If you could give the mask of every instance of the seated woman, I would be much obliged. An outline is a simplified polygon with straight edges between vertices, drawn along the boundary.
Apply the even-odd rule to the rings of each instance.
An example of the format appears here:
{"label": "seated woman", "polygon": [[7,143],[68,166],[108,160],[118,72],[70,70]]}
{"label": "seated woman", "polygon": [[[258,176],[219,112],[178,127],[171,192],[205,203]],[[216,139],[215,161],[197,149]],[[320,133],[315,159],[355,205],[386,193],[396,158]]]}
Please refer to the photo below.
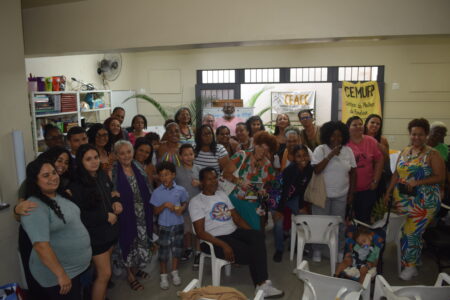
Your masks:
{"label": "seated woman", "polygon": [[[256,288],[256,292],[263,289],[265,298],[276,298],[284,296],[284,292],[273,287],[271,281],[268,280],[266,246],[263,232],[252,230],[248,224],[241,218],[225,193],[217,190],[218,186],[218,179],[217,174],[214,168],[208,167],[201,170],[199,176],[202,188],[202,192],[190,200],[189,211],[197,237],[202,240],[213,243],[216,256],[234,263],[245,265],[249,265],[251,277]],[[208,252],[209,248],[202,242],[201,247],[202,251]]]}
{"label": "seated woman", "polygon": [[33,245],[33,249],[31,253],[29,266],[32,275],[45,290],[46,299],[82,299],[81,292],[80,275],[87,269],[90,263],[92,254],[89,235],[80,218],[80,210],[74,203],[64,197],[64,192],[60,190],[60,178],[54,166],[50,161],[43,159],[38,159],[28,164],[26,181],[27,199],[38,204],[32,214],[21,216],[21,223]]}

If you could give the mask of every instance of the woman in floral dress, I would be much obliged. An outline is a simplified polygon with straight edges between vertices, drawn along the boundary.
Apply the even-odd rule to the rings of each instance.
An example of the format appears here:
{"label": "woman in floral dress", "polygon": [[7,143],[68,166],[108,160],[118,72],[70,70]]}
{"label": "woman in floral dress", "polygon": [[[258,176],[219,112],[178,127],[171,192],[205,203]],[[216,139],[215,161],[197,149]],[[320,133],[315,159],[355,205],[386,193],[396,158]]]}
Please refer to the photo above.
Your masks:
{"label": "woman in floral dress", "polygon": [[413,277],[419,275],[416,266],[420,260],[423,243],[422,236],[428,224],[433,220],[440,208],[440,201],[439,184],[443,182],[444,178],[444,163],[438,152],[426,145],[426,138],[429,132],[430,127],[428,121],[424,119],[414,119],[409,123],[408,127],[410,139],[410,146],[406,147],[401,153],[398,160],[397,165],[387,192],[386,201],[392,190],[396,208],[399,214],[407,216],[406,222],[403,228],[401,242],[402,257],[401,261],[404,268],[399,277],[404,280],[409,280]]}
{"label": "woman in floral dress", "polygon": [[[231,158],[231,163],[226,166],[223,173],[224,178],[236,184],[236,186],[229,196],[229,197],[239,214],[254,230],[261,230],[261,219],[260,217],[262,212],[258,209],[260,205],[254,200],[256,192],[263,196],[266,193],[263,187],[271,181],[275,179],[275,171],[268,157],[277,151],[278,145],[276,137],[264,131],[259,131],[253,138],[254,147],[253,151],[237,151]],[[238,177],[233,173],[238,169]],[[250,193],[253,197],[248,197]]]}

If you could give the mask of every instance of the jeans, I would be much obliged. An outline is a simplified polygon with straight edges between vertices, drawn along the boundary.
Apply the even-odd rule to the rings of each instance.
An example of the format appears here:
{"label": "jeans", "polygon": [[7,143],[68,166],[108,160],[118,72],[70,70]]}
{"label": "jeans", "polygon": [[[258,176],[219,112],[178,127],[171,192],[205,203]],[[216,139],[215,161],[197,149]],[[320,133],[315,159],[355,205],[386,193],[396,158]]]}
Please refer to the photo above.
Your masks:
{"label": "jeans", "polygon": [[[275,222],[274,223],[273,231],[275,244],[276,251],[284,252],[284,242],[283,221],[283,217]],[[299,205],[299,198],[298,196],[288,200],[285,204],[285,206],[289,207],[292,211],[294,215],[298,215]],[[295,230],[295,228],[291,228],[291,230]],[[274,213],[273,211],[272,214]]]}
{"label": "jeans", "polygon": [[[325,208],[322,208],[312,204],[312,215],[322,215],[341,216],[344,222],[345,217],[347,201],[347,195],[339,197],[335,198],[331,198],[327,197],[325,204]],[[343,252],[345,245],[344,229],[344,225],[342,222],[339,226],[338,248],[340,252]],[[322,250],[322,245],[314,244],[313,249],[314,251],[318,251]]]}

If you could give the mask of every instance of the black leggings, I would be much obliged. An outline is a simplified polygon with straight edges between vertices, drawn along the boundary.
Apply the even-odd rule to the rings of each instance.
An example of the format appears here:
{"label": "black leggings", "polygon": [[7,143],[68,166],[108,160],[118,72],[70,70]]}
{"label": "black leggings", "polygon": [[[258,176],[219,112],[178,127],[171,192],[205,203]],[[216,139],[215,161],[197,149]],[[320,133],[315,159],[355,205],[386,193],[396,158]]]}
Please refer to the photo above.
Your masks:
{"label": "black leggings", "polygon": [[[268,279],[267,264],[267,258],[265,240],[265,236],[261,231],[251,230],[246,230],[238,228],[232,234],[221,236],[215,237],[227,243],[233,250],[236,264],[249,265],[250,272],[254,285],[260,284],[264,282]],[[220,247],[214,246],[215,253],[218,258],[224,259],[223,249]],[[201,243],[201,249],[203,252],[210,253],[209,248],[205,243]]]}
{"label": "black leggings", "polygon": [[356,219],[363,222],[367,224],[371,224],[371,218],[372,210],[377,200],[377,190],[366,190],[364,191],[360,191],[355,193],[353,201],[353,207]]}

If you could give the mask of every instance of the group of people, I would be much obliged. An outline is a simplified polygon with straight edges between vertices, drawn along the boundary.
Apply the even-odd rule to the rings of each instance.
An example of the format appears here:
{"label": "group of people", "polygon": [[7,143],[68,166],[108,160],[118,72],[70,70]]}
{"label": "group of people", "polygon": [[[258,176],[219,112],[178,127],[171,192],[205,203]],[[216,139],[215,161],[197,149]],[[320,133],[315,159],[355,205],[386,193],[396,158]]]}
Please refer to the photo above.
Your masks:
{"label": "group of people", "polygon": [[[112,260],[126,271],[128,283],[133,291],[145,289],[140,280],[148,278],[149,274],[143,270],[157,249],[160,266],[160,288],[165,289],[182,284],[177,265],[194,258],[193,268],[198,267],[200,251],[210,251],[201,241],[212,242],[217,256],[232,262],[249,265],[251,277],[257,291],[262,289],[266,298],[282,297],[284,293],[269,281],[264,230],[270,214],[273,218],[275,246],[273,261],[282,262],[285,232],[289,230],[291,214],[307,214],[348,216],[350,206],[352,216],[366,223],[372,223],[372,211],[376,201],[393,196],[397,213],[408,216],[402,237],[402,279],[408,280],[417,274],[416,264],[420,261],[423,232],[436,215],[445,187],[446,170],[444,161],[448,161],[448,150],[443,140],[446,134],[445,124],[439,123],[431,127],[426,119],[413,119],[408,126],[410,145],[401,151],[394,174],[390,172],[388,142],[382,135],[382,118],[377,115],[369,115],[365,121],[355,115],[346,122],[330,121],[319,126],[315,124],[313,112],[309,110],[299,111],[298,117],[303,129],[292,126],[288,114],[277,115],[274,133],[266,131],[261,118],[255,115],[245,122],[234,116],[234,107],[226,104],[223,117],[217,125],[214,117],[206,114],[201,125],[193,129],[191,113],[187,107],[180,108],[172,119],[166,120],[164,136],[144,131],[148,124],[144,115],[136,115],[132,120],[132,127],[126,130],[122,125],[126,111],[118,106],[104,123],[93,124],[87,131],[80,127],[72,127],[67,134],[67,146],[58,127],[47,125],[44,134],[48,149],[27,166],[27,177],[19,190],[19,202],[14,208],[14,213],[21,224],[19,232],[19,247],[31,296],[35,299],[80,299],[85,282],[92,282],[89,291],[93,300],[104,300],[112,271]],[[323,174],[326,190],[326,200],[323,207],[306,202],[304,195],[313,174]],[[344,224],[339,227],[339,250],[342,258],[344,246]],[[313,244],[313,260],[321,261],[321,248]],[[171,256],[170,271],[168,265]]]}

